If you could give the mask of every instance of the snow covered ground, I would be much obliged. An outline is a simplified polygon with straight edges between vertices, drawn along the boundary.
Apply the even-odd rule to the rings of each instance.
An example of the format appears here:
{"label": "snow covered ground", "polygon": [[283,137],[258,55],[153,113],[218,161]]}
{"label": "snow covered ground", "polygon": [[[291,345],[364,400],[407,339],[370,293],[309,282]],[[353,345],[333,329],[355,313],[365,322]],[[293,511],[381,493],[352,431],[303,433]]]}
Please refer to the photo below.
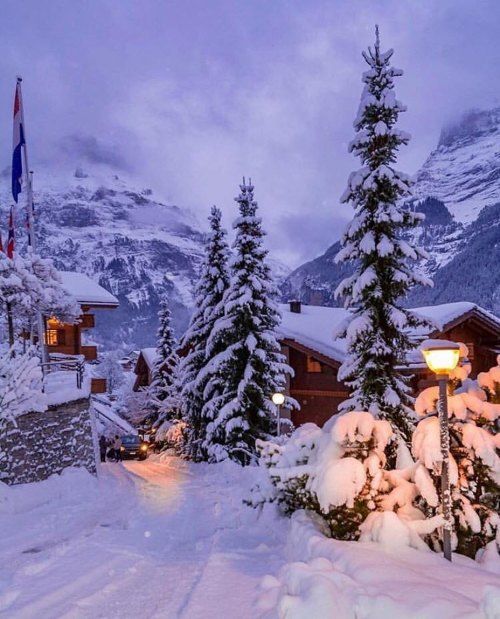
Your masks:
{"label": "snow covered ground", "polygon": [[397,553],[374,543],[338,542],[324,538],[307,518],[296,516],[290,531],[290,521],[279,518],[270,506],[261,515],[241,503],[258,473],[256,468],[242,469],[234,464],[192,465],[170,457],[161,462],[152,458],[147,461],[105,465],[99,482],[82,470],[71,469],[42,483],[0,489],[0,616],[12,619],[90,618],[243,619],[264,616],[292,619],[397,618],[428,619],[433,618],[492,619],[500,617],[500,577],[461,557],[451,567],[439,555],[407,549]]}
{"label": "snow covered ground", "polygon": [[266,573],[278,571],[283,563],[286,529],[271,510],[261,516],[241,503],[256,472],[232,464],[212,466],[189,465],[172,458],[163,463],[153,461],[106,464],[99,484],[83,471],[72,470],[36,485],[2,488],[0,508],[0,617],[16,618],[156,618],[248,618],[256,616],[255,601],[259,582]]}

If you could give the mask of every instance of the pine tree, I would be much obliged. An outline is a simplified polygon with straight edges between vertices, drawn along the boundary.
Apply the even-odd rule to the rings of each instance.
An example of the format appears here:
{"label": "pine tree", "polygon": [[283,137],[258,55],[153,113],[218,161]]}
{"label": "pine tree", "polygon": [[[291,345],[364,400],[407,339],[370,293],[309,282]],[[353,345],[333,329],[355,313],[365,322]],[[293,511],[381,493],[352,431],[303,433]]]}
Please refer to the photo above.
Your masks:
{"label": "pine tree", "polygon": [[408,209],[402,202],[410,193],[410,178],[394,168],[399,148],[409,142],[409,135],[395,127],[400,113],[406,109],[394,96],[394,78],[403,73],[390,65],[393,50],[381,52],[377,27],[375,47],[362,54],[370,69],[363,74],[364,88],[357,117],[354,124],[357,134],[348,149],[360,158],[363,167],[350,175],[347,188],[341,201],[349,204],[354,208],[355,214],[342,239],[342,248],[335,259],[339,262],[354,262],[356,273],[342,281],[336,291],[336,296],[344,296],[344,306],[352,311],[352,316],[340,335],[347,338],[348,355],[339,372],[339,376],[351,389],[350,398],[341,405],[342,410],[363,410],[390,421],[408,441],[413,425],[409,419],[411,401],[406,380],[397,368],[405,363],[405,354],[411,347],[407,329],[423,323],[412,312],[402,307],[401,301],[414,284],[431,284],[428,280],[410,268],[410,262],[425,256],[425,252],[402,239],[403,233],[416,226],[423,216]]}
{"label": "pine tree", "polygon": [[[224,313],[223,298],[229,284],[228,262],[229,256],[229,249],[226,239],[227,234],[221,223],[222,212],[215,205],[211,210],[209,221],[211,230],[205,249],[205,255],[195,292],[195,308],[188,328],[181,341],[180,347],[186,356],[181,360],[180,369],[182,384],[182,403],[181,407],[182,417],[187,424],[184,454],[195,461],[207,459],[208,455],[203,448],[206,432],[207,420],[201,416],[204,403],[204,390],[211,374],[202,371],[210,360],[207,354],[207,344],[216,322]],[[212,346],[211,351],[214,355],[216,351]]]}
{"label": "pine tree", "polygon": [[244,465],[256,459],[256,439],[262,439],[269,435],[273,424],[274,408],[270,398],[274,391],[283,391],[286,385],[286,376],[292,372],[281,352],[275,333],[281,317],[274,300],[276,293],[269,267],[266,260],[267,252],[263,247],[263,233],[260,219],[256,216],[257,204],[253,196],[253,186],[243,180],[239,196],[235,199],[239,206],[240,215],[235,222],[236,237],[233,247],[235,254],[231,262],[231,281],[223,300],[224,316],[217,320],[208,342],[207,351],[210,360],[204,370],[211,375],[204,390],[206,401],[201,414],[210,420],[204,445],[211,460],[230,458]]}
{"label": "pine tree", "polygon": [[177,353],[177,347],[171,324],[171,313],[166,299],[162,299],[160,303],[160,309],[158,313],[159,323],[157,335],[157,344],[155,364],[153,370],[153,378],[152,382],[153,390],[153,407],[156,413],[157,418],[161,415],[163,419],[169,414],[175,415],[177,412],[175,409],[175,403],[177,400],[177,368],[179,361]]}

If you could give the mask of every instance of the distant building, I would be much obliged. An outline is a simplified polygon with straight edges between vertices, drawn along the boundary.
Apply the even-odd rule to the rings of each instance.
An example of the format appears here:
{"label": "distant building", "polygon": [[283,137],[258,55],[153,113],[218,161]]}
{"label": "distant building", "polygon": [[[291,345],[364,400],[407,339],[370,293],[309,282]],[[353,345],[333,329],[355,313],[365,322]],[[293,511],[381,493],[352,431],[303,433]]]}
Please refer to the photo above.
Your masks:
{"label": "distant building", "polygon": [[136,379],[134,385],[133,390],[137,392],[140,388],[149,386],[152,382],[154,368],[157,356],[156,348],[145,348],[140,351],[135,367],[134,371],[136,375]]}
{"label": "distant building", "polygon": [[[81,355],[88,361],[96,361],[98,356],[96,345],[87,341],[83,341],[89,330],[95,327],[95,315],[92,310],[115,309],[119,304],[117,299],[110,293],[86,275],[74,272],[62,271],[61,275],[63,286],[77,301],[80,305],[82,314],[79,323],[73,325],[60,322],[55,318],[46,318],[45,323],[45,340],[49,355],[56,353],[72,356]],[[106,389],[106,378],[94,377],[91,386],[92,393],[104,393]]]}

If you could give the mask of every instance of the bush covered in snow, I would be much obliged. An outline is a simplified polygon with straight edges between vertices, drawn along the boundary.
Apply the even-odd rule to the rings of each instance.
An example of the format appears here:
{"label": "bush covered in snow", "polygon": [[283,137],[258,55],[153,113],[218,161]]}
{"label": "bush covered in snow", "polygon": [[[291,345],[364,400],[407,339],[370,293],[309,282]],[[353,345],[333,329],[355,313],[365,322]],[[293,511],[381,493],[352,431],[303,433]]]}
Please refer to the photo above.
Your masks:
{"label": "bush covered in snow", "polygon": [[[500,404],[492,401],[500,390],[500,366],[496,366],[486,373],[481,373],[476,381],[469,379],[470,365],[458,369],[451,384],[451,393],[448,398],[450,437],[450,466],[454,520],[454,546],[458,552],[473,557],[489,543],[500,543],[500,460],[498,453],[500,438],[497,431],[500,414]],[[424,390],[418,397],[415,404],[416,412],[421,418],[413,435],[412,452],[416,462],[425,467],[433,479],[437,499],[421,506],[427,516],[431,516],[439,512],[441,456],[439,426],[437,411],[438,387],[431,387]],[[433,534],[430,539],[434,547],[439,548],[439,535]]]}
{"label": "bush covered in snow", "polygon": [[[389,546],[396,537],[408,547],[441,550],[441,528],[444,522],[441,513],[440,473],[442,460],[439,422],[436,409],[437,387],[430,387],[422,392],[416,400],[416,412],[421,418],[413,435],[411,453],[402,441],[397,438],[388,421],[377,419],[370,413],[353,411],[335,416],[322,429],[313,424],[307,424],[297,429],[285,443],[259,442],[260,464],[268,470],[268,484],[254,487],[249,503],[254,506],[276,501],[287,515],[304,508],[322,517],[332,537],[345,540],[373,541]],[[488,401],[485,391],[467,377],[470,365],[458,369],[451,384],[454,391],[449,400],[451,447],[450,460],[454,522],[453,546],[455,551],[479,559],[486,548],[488,553],[495,553],[499,540],[500,460],[498,456],[499,438],[495,429],[500,413],[500,405]],[[397,453],[395,468],[388,468],[387,455],[391,443]],[[493,370],[487,376],[497,376]],[[496,384],[489,383],[494,392]]]}

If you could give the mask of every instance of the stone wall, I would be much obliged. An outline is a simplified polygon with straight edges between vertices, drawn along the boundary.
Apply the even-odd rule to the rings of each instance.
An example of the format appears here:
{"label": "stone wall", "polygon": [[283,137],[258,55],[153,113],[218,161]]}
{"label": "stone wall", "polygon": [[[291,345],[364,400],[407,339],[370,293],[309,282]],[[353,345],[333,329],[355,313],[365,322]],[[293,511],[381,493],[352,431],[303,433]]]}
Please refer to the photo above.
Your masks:
{"label": "stone wall", "polygon": [[27,413],[17,418],[17,426],[9,425],[4,435],[0,437],[0,451],[6,453],[5,469],[2,473],[2,481],[9,484],[27,483],[42,480],[55,473],[61,472],[64,468],[72,466],[84,467],[93,474],[97,474],[96,451],[94,424],[88,398],[50,407],[43,413]]}

